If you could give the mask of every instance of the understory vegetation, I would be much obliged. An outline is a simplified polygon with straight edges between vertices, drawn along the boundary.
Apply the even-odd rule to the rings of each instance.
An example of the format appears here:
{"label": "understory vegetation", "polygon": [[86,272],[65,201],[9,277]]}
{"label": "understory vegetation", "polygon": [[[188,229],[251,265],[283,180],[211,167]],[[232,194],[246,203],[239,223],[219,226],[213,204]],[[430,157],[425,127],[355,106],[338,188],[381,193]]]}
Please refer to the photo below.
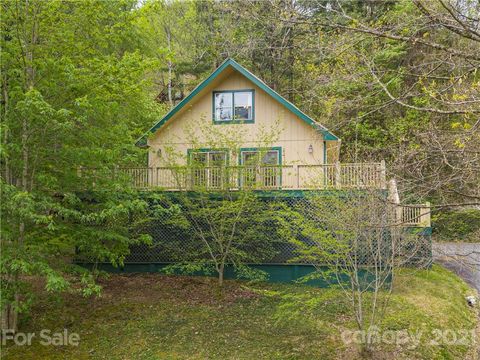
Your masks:
{"label": "understory vegetation", "polygon": [[432,216],[433,235],[434,241],[453,242],[468,242],[475,243],[480,241],[480,209],[464,209],[462,210],[454,210],[441,212]]}
{"label": "understory vegetation", "polygon": [[[214,278],[196,277],[173,277],[156,274],[114,274],[100,280],[104,290],[100,298],[81,298],[69,295],[58,296],[41,291],[41,284],[36,282],[39,292],[31,315],[20,323],[20,329],[39,333],[42,328],[79,334],[81,340],[78,346],[53,347],[40,345],[37,338],[31,346],[4,348],[5,359],[183,359],[250,359],[254,358],[271,359],[359,359],[359,345],[342,343],[341,333],[345,330],[355,330],[355,321],[340,290],[317,288],[303,285],[267,284],[251,284],[227,279],[223,291],[219,292]],[[458,359],[473,353],[474,343],[467,345],[431,345],[432,335],[435,331],[449,329],[458,332],[475,328],[476,311],[465,304],[464,297],[470,290],[461,280],[447,270],[435,266],[430,270],[415,271],[411,269],[402,270],[395,281],[395,290],[391,298],[391,311],[381,323],[381,330],[407,330],[412,334],[421,331],[418,347],[410,343],[402,345],[375,344],[374,359]]]}

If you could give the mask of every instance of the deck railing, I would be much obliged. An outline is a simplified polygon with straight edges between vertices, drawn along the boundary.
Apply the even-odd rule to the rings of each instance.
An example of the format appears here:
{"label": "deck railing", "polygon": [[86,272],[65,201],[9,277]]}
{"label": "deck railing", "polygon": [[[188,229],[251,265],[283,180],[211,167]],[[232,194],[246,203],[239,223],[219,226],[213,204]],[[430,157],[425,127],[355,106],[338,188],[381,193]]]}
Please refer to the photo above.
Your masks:
{"label": "deck railing", "polygon": [[265,190],[282,189],[337,189],[360,188],[386,188],[385,171],[384,161],[379,163],[339,163],[324,165],[291,165],[275,166],[271,165],[251,166],[194,167],[134,167],[117,169],[117,174],[126,177],[134,187],[143,189],[156,188],[173,191],[180,190],[189,190],[199,187],[214,189],[225,187],[236,189],[244,187],[252,187]]}
{"label": "deck railing", "polygon": [[[219,189],[229,189],[252,188],[258,190],[311,190],[334,189],[386,189],[386,176],[385,165],[383,161],[379,163],[340,163],[320,165],[246,166],[200,167],[183,166],[173,167],[117,167],[113,171],[106,169],[79,168],[78,172],[79,176],[87,176],[95,185],[98,172],[103,172],[107,171],[115,177],[119,177],[130,183],[134,188],[173,191],[204,189],[212,190]],[[395,222],[402,226],[431,227],[430,212],[430,204],[406,205],[395,203],[392,207]],[[396,184],[393,189],[389,187],[389,193],[396,192]]]}
{"label": "deck railing", "polygon": [[397,219],[401,225],[414,226],[431,227],[430,208],[430,203],[425,204],[411,205],[399,205],[397,208]]}

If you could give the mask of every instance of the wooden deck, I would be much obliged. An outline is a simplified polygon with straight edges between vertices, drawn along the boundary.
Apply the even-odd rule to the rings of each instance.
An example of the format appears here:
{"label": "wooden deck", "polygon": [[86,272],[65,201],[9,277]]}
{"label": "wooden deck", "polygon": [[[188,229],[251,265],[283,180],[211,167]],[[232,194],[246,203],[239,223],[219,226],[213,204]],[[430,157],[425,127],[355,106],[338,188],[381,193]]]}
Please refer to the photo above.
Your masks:
{"label": "wooden deck", "polygon": [[161,189],[167,191],[192,190],[199,187],[204,187],[212,190],[222,188],[237,189],[245,187],[253,187],[257,190],[307,190],[330,189],[373,188],[386,189],[386,183],[385,164],[381,163],[360,163],[317,165],[258,166],[195,167],[152,167],[118,168],[119,173],[128,177],[135,188],[146,189]]}
{"label": "wooden deck", "polygon": [[[375,163],[339,163],[324,165],[245,166],[199,167],[186,166],[166,167],[133,167],[115,168],[114,176],[123,178],[135,188],[145,190],[170,191],[218,190],[227,188],[231,190],[246,188],[257,190],[318,190],[367,189],[378,189],[387,191],[385,162]],[[392,204],[395,220],[400,226],[430,227],[430,203],[410,205],[400,204],[397,192],[396,200]],[[95,169],[84,169],[79,171],[94,177]],[[393,190],[388,186],[389,194],[396,191],[396,184]]]}

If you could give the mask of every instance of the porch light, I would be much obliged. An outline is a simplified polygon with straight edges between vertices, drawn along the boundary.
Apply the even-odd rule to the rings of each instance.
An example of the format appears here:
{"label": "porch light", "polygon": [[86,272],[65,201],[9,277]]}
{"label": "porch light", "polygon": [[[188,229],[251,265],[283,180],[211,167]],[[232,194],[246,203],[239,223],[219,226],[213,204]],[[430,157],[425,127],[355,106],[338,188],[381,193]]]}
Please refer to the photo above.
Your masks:
{"label": "porch light", "polygon": [[162,156],[162,152],[161,148],[159,148],[156,153],[158,157],[161,157]]}
{"label": "porch light", "polygon": [[313,154],[313,146],[311,143],[308,148],[308,152],[309,154]]}

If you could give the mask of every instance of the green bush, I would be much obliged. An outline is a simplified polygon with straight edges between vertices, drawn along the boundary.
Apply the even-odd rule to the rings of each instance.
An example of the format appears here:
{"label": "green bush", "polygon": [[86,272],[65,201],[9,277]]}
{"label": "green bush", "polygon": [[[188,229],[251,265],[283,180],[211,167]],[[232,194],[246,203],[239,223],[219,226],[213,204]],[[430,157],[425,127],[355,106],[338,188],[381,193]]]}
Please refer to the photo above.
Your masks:
{"label": "green bush", "polygon": [[463,209],[461,210],[452,210],[440,212],[432,216],[433,233],[436,240],[443,241],[461,241],[476,242],[480,240],[480,209]]}

